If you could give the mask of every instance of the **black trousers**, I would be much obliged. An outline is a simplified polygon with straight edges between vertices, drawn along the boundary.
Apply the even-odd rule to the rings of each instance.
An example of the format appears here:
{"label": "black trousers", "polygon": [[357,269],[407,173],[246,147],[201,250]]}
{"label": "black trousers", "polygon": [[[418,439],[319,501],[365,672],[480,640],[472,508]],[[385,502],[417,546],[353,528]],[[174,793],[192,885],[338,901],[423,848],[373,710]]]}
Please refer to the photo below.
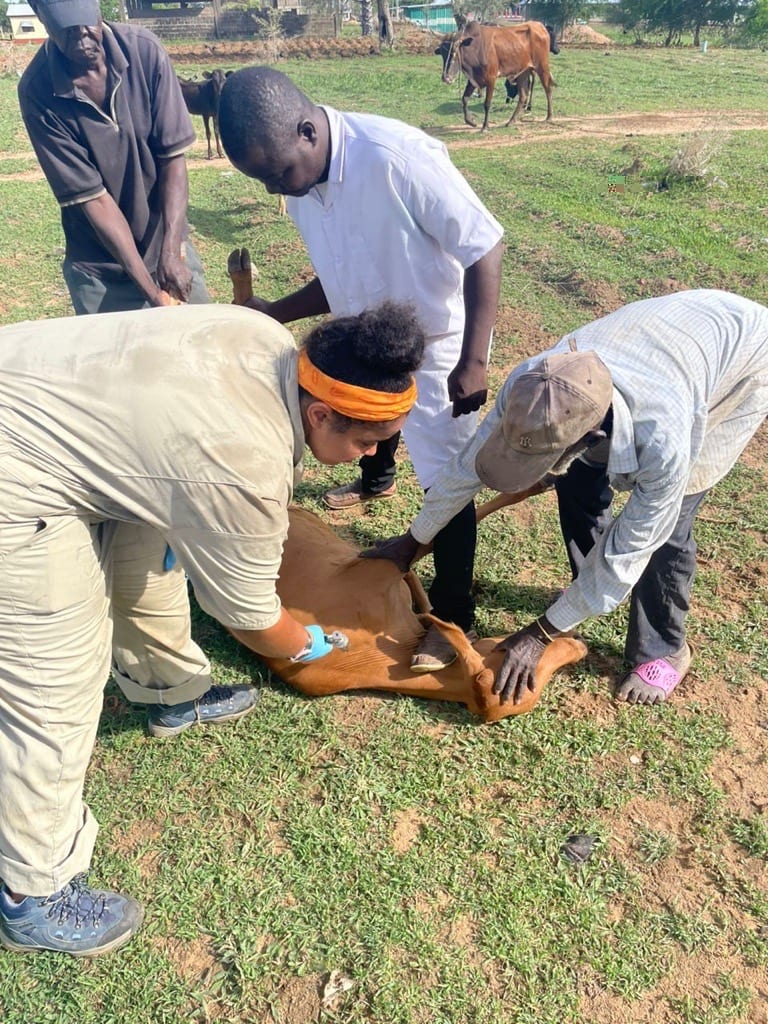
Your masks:
{"label": "black trousers", "polygon": [[[707,492],[684,497],[673,534],[652,556],[631,594],[628,632],[625,644],[625,657],[632,666],[677,653],[685,643],[685,618],[690,606],[690,595],[695,575],[697,546],[693,537],[693,525],[696,514]],[[610,509],[613,495],[604,466],[589,465],[578,459],[556,483],[560,523],[573,577],[577,576],[585,557],[613,520]]]}
{"label": "black trousers", "polygon": [[[428,592],[434,614],[441,619],[454,623],[466,631],[473,626],[475,605],[472,588],[477,532],[474,502],[470,502],[434,537],[433,556],[435,572],[434,581]],[[396,434],[393,438],[380,442],[374,455],[361,457],[362,487],[365,492],[375,493],[391,486],[395,479],[395,455],[400,435]]]}

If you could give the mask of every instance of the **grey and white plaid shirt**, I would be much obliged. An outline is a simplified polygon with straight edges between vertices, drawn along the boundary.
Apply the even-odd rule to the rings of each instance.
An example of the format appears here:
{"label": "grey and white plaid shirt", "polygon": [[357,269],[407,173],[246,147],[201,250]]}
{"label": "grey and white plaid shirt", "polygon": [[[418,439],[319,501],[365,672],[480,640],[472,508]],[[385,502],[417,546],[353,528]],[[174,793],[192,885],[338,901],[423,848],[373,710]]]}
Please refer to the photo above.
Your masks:
{"label": "grey and white plaid shirt", "polygon": [[768,413],[768,308],[742,297],[717,290],[693,290],[632,303],[563,337],[552,349],[521,364],[510,375],[475,436],[432,485],[410,529],[417,540],[425,544],[483,487],[475,471],[476,454],[503,415],[508,393],[516,377],[545,356],[567,350],[572,343],[580,350],[595,350],[613,377],[613,427],[607,468],[612,487],[630,492],[626,505],[586,559],[578,577],[546,613],[555,629],[570,630],[588,617],[609,612],[627,597],[655,550],[665,543],[677,521],[683,496],[707,491],[728,472]]}

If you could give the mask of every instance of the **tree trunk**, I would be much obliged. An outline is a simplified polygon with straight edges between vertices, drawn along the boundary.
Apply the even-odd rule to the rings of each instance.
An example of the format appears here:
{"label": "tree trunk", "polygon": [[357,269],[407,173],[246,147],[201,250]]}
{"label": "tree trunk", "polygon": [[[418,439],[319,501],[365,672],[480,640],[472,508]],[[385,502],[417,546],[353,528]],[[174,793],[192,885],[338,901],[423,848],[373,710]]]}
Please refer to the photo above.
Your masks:
{"label": "tree trunk", "polygon": [[379,35],[380,45],[392,48],[394,41],[394,30],[390,13],[388,0],[377,0],[378,14]]}
{"label": "tree trunk", "polygon": [[373,27],[373,4],[372,0],[361,0],[361,36],[371,36]]}

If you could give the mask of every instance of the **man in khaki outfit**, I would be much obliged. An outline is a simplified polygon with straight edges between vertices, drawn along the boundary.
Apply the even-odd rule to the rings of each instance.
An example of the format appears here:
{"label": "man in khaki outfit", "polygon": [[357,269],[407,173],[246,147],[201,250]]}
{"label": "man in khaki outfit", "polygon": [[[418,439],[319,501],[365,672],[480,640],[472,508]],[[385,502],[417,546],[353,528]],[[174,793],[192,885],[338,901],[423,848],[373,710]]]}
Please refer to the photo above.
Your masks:
{"label": "man in khaki outfit", "polygon": [[[89,887],[85,881],[98,826],[82,799],[84,778],[97,730],[104,684],[110,669],[129,700],[149,704],[151,733],[171,736],[198,721],[221,721],[245,714],[255,703],[252,688],[212,687],[208,660],[191,638],[185,571],[201,607],[256,653],[305,661],[324,656],[332,649],[319,626],[304,627],[281,607],[276,588],[295,475],[300,471],[305,442],[322,463],[354,461],[401,427],[416,395],[412,375],[423,355],[423,334],[411,312],[393,305],[316,327],[299,355],[289,331],[261,313],[230,307],[199,305],[25,323],[0,329],[0,879],[0,944],[21,951],[51,949],[87,957],[112,950],[131,938],[144,913],[131,897]],[[179,562],[168,570],[163,563],[168,544]]]}

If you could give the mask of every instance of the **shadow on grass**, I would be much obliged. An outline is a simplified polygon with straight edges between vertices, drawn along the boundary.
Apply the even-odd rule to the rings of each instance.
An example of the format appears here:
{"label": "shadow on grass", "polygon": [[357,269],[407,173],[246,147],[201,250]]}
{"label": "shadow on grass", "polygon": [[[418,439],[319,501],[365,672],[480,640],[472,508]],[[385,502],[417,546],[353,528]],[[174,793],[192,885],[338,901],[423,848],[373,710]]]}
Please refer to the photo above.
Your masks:
{"label": "shadow on grass", "polygon": [[[269,688],[284,693],[301,702],[312,702],[323,699],[302,694],[272,674],[254,652],[250,652],[229,634],[226,629],[200,609],[191,595],[193,637],[212,661],[214,683],[229,685],[245,685],[249,683],[261,689]],[[98,730],[99,737],[103,738],[131,731],[146,732],[147,710],[140,705],[128,702],[114,681],[110,680],[105,691],[104,704]],[[345,700],[359,700],[373,697],[391,703],[407,700],[415,702],[429,719],[446,724],[482,723],[460,703],[418,699],[410,696],[371,689],[349,691],[329,696],[328,701],[340,696]]]}
{"label": "shadow on grass", "polygon": [[215,209],[192,205],[188,206],[188,222],[194,226],[195,235],[215,241],[225,246],[239,246],[243,244],[244,224],[248,224],[254,213],[254,208],[252,204],[243,203],[234,206]]}

